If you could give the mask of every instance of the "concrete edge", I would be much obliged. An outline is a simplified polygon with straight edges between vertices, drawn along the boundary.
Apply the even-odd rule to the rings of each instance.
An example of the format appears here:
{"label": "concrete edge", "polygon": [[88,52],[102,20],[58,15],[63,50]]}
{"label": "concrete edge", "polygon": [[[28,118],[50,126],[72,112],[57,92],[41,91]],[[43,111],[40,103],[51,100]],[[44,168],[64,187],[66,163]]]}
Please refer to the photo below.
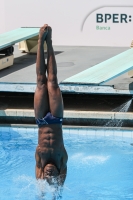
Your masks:
{"label": "concrete edge", "polygon": [[67,93],[76,93],[93,94],[98,94],[115,95],[133,95],[133,90],[132,90],[126,89],[128,90],[120,89],[116,89],[112,86],[104,85],[105,86],[97,85],[81,84],[76,84],[61,82],[60,84],[60,88],[62,92]]}
{"label": "concrete edge", "polygon": [[[66,128],[66,130],[70,129],[77,130],[98,130],[96,131],[100,130],[98,131],[103,130],[109,130],[116,131],[114,130],[121,131],[133,131],[133,128],[129,127],[110,127],[94,126],[76,126],[68,125],[64,125],[62,126],[65,131]],[[38,129],[38,126],[33,124],[0,124],[0,127],[4,127],[7,128],[5,127],[20,128],[28,128],[26,129],[31,128]]]}
{"label": "concrete edge", "polygon": [[[125,113],[127,112],[112,112],[94,111],[80,111],[66,110],[68,111],[64,111],[64,118],[69,119],[99,119],[118,120],[133,120],[133,113],[131,112]],[[0,117],[32,117],[34,118],[35,117],[34,112],[34,110],[24,109],[6,109],[4,110],[0,110]]]}
{"label": "concrete edge", "polygon": [[[133,90],[132,90],[126,89],[128,90],[116,89],[112,87],[114,86],[103,85],[105,86],[98,85],[80,84],[76,83],[78,84],[66,83],[62,82],[58,84],[60,88],[63,93],[73,93],[96,94],[101,94],[118,95],[123,95],[121,94],[128,95],[133,95]],[[0,82],[0,91],[3,92],[18,92],[31,93],[35,93],[36,83],[10,83]],[[6,88],[5,86],[6,84]]]}
{"label": "concrete edge", "polygon": [[[82,140],[84,139],[89,140],[91,139],[96,140],[102,137],[105,139],[114,140],[119,139],[116,141],[127,141],[131,144],[133,144],[133,128],[125,128],[111,127],[99,127],[91,126],[93,127],[85,126],[86,127],[80,126],[63,126],[63,135],[68,137],[71,138],[71,136],[75,135],[78,140]],[[21,135],[23,137],[37,137],[38,131],[38,129],[36,125],[18,124],[20,125],[13,124],[9,124],[11,125],[0,125],[0,135],[4,136],[4,133],[10,132],[8,133],[12,134],[17,133]]]}

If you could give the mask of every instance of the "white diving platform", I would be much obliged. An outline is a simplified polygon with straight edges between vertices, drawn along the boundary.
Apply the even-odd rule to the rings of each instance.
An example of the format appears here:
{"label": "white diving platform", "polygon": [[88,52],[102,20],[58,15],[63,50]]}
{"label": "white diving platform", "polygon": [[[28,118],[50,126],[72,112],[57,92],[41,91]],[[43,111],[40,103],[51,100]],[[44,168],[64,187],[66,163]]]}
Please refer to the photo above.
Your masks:
{"label": "white diving platform", "polygon": [[[1,34],[0,35],[0,70],[2,69],[13,65],[14,58],[13,53],[14,50],[13,45],[16,45],[14,44],[19,43],[19,50],[23,51],[24,52],[36,53],[37,52],[38,38],[40,28],[26,27],[22,27],[24,28],[20,28]],[[46,45],[44,45],[45,50],[46,49]]]}
{"label": "white diving platform", "polygon": [[132,70],[133,68],[133,48],[132,48],[128,50],[100,63],[94,66],[66,79],[61,83],[64,84],[79,84],[96,85],[102,85],[107,82],[123,74]]}
{"label": "white diving platform", "polygon": [[36,36],[39,34],[39,28],[29,28],[25,27],[27,28],[19,28],[2,34],[0,34],[0,50],[4,49],[13,45],[21,41],[23,41]]}

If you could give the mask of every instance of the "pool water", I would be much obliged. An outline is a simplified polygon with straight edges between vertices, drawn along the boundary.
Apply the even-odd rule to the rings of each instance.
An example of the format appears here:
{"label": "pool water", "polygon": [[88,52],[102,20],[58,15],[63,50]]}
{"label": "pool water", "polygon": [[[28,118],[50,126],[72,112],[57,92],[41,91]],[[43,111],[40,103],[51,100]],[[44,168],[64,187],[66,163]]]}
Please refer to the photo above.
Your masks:
{"label": "pool water", "polygon": [[[133,152],[132,139],[124,137],[125,138],[110,136],[107,137],[101,136],[96,137],[90,133],[82,135],[82,131],[76,134],[71,134],[66,132],[64,135],[64,142],[69,156],[68,167],[68,172],[62,194],[62,200],[124,200],[133,199]],[[21,131],[13,130],[8,131],[1,131],[0,134],[0,200],[48,200],[53,199],[53,195],[55,192],[56,188],[48,185],[45,181],[37,181],[35,178],[35,163],[34,154],[37,143],[37,130],[31,131],[21,129]],[[57,195],[57,199],[61,199],[60,194],[58,191]]]}

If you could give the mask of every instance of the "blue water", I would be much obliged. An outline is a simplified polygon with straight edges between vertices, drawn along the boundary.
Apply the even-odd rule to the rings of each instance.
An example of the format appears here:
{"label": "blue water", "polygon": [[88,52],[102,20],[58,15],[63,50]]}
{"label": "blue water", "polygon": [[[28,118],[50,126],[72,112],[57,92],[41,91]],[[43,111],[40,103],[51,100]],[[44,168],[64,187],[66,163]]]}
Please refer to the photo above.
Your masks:
{"label": "blue water", "polygon": [[[68,168],[68,173],[62,194],[62,200],[129,200],[133,199],[133,147],[131,144],[131,139],[115,137],[98,137],[83,135],[66,133],[64,136],[65,146],[69,155]],[[57,188],[49,186],[45,181],[36,181],[35,176],[35,163],[34,154],[37,143],[37,132],[21,131],[21,133],[14,131],[6,132],[0,132],[0,200],[50,200],[54,199],[53,196]],[[61,192],[56,193],[57,199],[60,199]]]}

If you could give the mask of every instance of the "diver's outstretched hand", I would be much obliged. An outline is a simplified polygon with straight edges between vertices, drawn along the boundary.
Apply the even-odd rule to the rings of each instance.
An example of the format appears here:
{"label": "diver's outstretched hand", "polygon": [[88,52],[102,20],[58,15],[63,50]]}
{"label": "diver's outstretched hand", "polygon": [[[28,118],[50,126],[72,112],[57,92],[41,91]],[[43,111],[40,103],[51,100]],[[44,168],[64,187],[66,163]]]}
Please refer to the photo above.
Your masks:
{"label": "diver's outstretched hand", "polygon": [[43,24],[45,25],[41,27],[39,33],[39,41],[44,42],[48,33],[48,24]]}
{"label": "diver's outstretched hand", "polygon": [[46,36],[46,41],[47,45],[51,43],[52,41],[52,29],[49,25],[47,31],[48,29],[48,32]]}

